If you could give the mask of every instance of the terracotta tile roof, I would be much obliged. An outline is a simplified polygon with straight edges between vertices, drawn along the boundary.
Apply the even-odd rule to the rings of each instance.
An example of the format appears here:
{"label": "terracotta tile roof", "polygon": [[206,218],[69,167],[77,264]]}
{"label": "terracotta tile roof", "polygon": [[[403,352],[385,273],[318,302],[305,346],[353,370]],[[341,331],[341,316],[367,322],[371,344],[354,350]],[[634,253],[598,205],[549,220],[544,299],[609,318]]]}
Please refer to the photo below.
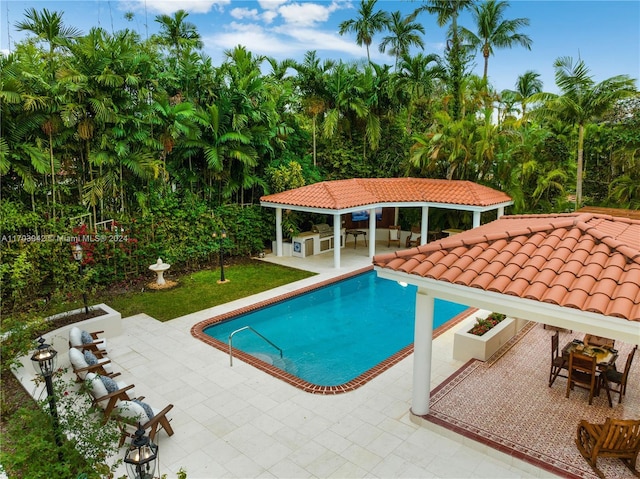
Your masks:
{"label": "terracotta tile roof", "polygon": [[509,196],[499,191],[468,181],[418,178],[368,178],[364,179],[348,179],[322,182],[283,192],[261,197],[262,202],[294,206],[338,210],[381,203],[423,202],[442,203],[477,206],[489,206],[512,201]]}
{"label": "terracotta tile roof", "polygon": [[569,214],[504,216],[492,222],[447,238],[408,250],[375,256],[373,261],[376,266],[461,285],[635,321],[640,321],[640,220],[580,212]]}

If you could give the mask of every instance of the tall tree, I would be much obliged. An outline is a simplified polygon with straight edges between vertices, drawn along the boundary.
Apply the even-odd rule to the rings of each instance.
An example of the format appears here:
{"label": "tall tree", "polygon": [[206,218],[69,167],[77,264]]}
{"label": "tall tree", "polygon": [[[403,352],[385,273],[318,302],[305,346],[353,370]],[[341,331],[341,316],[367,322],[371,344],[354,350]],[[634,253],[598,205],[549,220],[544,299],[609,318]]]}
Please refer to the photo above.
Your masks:
{"label": "tall tree", "polygon": [[526,110],[527,100],[535,94],[542,92],[543,84],[538,73],[531,70],[528,70],[517,78],[515,91],[516,101],[519,101],[521,105],[521,113],[523,118],[526,116]]}
{"label": "tall tree", "polygon": [[57,48],[65,45],[72,39],[78,37],[81,33],[78,29],[64,25],[61,12],[51,12],[45,8],[39,13],[34,7],[25,11],[26,20],[16,24],[17,30],[28,31],[36,35],[39,40],[48,44],[48,52],[47,61],[49,68],[48,93],[47,91],[48,103],[46,109],[48,113],[48,117],[41,126],[48,138],[52,186],[52,213],[55,218],[56,187],[55,170],[56,161],[54,157],[53,136],[60,124],[58,112],[59,106],[55,76],[56,64],[55,52]]}
{"label": "tall tree", "polygon": [[460,120],[462,116],[462,96],[461,88],[465,65],[464,50],[461,43],[461,36],[457,21],[460,13],[474,4],[474,0],[427,0],[427,4],[417,9],[416,13],[425,10],[432,14],[437,15],[437,22],[440,27],[444,26],[451,21],[449,32],[450,36],[447,41],[446,55],[449,65],[450,72],[449,77],[452,99],[451,105],[452,119],[455,121]]}
{"label": "tall tree", "polygon": [[475,48],[480,48],[484,59],[484,66],[483,79],[487,79],[489,57],[494,54],[494,48],[510,48],[517,43],[530,50],[532,41],[528,36],[517,32],[521,28],[529,25],[529,18],[518,18],[511,20],[504,20],[504,12],[509,6],[508,1],[496,0],[488,0],[480,4],[475,4],[471,7],[472,15],[476,25],[476,33],[462,27],[461,31],[464,38]]}
{"label": "tall tree", "polygon": [[423,25],[415,21],[416,13],[414,13],[402,18],[400,11],[396,11],[391,14],[388,27],[390,35],[384,36],[379,46],[379,50],[384,53],[389,46],[389,53],[395,57],[395,62],[394,69],[397,70],[399,59],[404,55],[409,54],[410,47],[415,46],[424,49],[424,43],[421,36],[417,33],[424,35],[425,31]]}
{"label": "tall tree", "polygon": [[313,162],[314,166],[317,166],[317,129],[318,117],[324,114],[329,104],[329,96],[326,85],[326,73],[334,67],[335,63],[330,60],[326,60],[321,63],[316,51],[306,51],[303,63],[297,63],[294,67],[298,73],[296,80],[296,84],[302,95],[302,106],[306,114],[310,115],[312,120]]}
{"label": "tall tree", "polygon": [[157,16],[155,21],[160,24],[160,31],[156,38],[161,45],[165,45],[175,52],[178,58],[183,51],[189,51],[194,48],[199,49],[203,47],[203,42],[195,24],[185,20],[189,15],[186,11],[181,9],[175,12],[173,17],[165,14]]}
{"label": "tall tree", "polygon": [[339,26],[339,34],[343,35],[348,32],[356,32],[356,41],[359,46],[365,45],[367,53],[367,58],[369,62],[371,61],[369,48],[372,42],[373,36],[376,33],[384,30],[387,26],[389,22],[389,16],[387,12],[381,11],[374,11],[377,0],[361,0],[357,18],[341,22]]}
{"label": "tall tree", "polygon": [[403,55],[395,81],[395,87],[397,92],[405,97],[408,97],[406,131],[411,134],[411,124],[413,113],[420,102],[430,99],[435,87],[436,80],[445,78],[446,70],[442,65],[440,57],[436,54],[432,54],[424,55],[421,53],[413,57],[407,55]]}
{"label": "tall tree", "polygon": [[531,100],[544,102],[543,106],[535,112],[541,116],[555,118],[578,126],[577,165],[576,195],[575,206],[577,210],[582,204],[583,162],[584,138],[585,126],[601,118],[610,111],[619,100],[636,94],[635,81],[627,75],[614,76],[596,84],[583,60],[573,61],[572,57],[560,57],[554,63],[556,83],[562,94],[546,93],[540,93],[532,96]]}
{"label": "tall tree", "polygon": [[25,11],[25,16],[27,20],[16,23],[16,28],[20,31],[28,31],[36,35],[39,41],[42,41],[48,44],[48,56],[47,60],[50,69],[51,79],[54,80],[54,72],[55,68],[54,55],[56,49],[67,44],[67,42],[81,35],[81,31],[73,27],[64,25],[62,17],[64,12],[51,12],[45,8],[39,13],[34,7]]}

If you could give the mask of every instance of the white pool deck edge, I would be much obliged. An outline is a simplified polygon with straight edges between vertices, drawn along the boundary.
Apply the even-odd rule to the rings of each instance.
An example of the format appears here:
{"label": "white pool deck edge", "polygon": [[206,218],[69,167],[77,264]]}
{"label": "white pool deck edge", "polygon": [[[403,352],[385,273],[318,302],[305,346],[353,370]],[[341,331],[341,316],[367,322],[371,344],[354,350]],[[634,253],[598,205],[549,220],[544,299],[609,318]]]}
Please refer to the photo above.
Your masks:
{"label": "white pool deck edge", "polygon": [[[366,248],[350,249],[343,249],[342,266],[338,271],[332,267],[333,253],[303,259],[268,255],[266,260],[317,272],[316,276],[246,298],[204,310],[162,323],[144,314],[123,318],[121,334],[109,338],[109,355],[116,371],[123,373],[118,379],[135,384],[136,394],[145,396],[145,401],[159,409],[171,402],[174,406],[169,414],[175,434],[169,438],[163,430],[158,435],[160,473],[174,479],[181,468],[186,471],[188,479],[233,478],[520,478],[557,477],[551,473],[435,425],[411,417],[412,355],[355,391],[333,396],[323,396],[306,393],[238,360],[230,367],[228,355],[194,338],[189,331],[194,324],[214,316],[370,265]],[[431,388],[439,384],[464,364],[452,358],[454,329],[434,339]],[[33,388],[34,371],[26,357],[16,375],[36,398],[43,392]],[[60,351],[60,367],[68,366],[68,351]],[[115,477],[125,474],[124,467],[119,467]],[[386,244],[379,243],[378,252],[386,250]],[[124,457],[124,446],[117,457]]]}

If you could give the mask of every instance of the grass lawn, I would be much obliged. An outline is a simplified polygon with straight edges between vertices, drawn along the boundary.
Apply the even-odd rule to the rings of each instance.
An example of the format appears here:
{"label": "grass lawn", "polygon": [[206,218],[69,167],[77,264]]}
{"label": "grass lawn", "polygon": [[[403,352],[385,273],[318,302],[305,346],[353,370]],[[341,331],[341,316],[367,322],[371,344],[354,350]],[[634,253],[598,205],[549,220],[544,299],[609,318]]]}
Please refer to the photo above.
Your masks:
{"label": "grass lawn", "polygon": [[[89,298],[89,304],[105,303],[121,313],[123,318],[140,313],[145,313],[158,320],[165,321],[251,295],[312,276],[316,274],[261,261],[253,261],[224,267],[225,279],[231,280],[224,284],[216,284],[220,277],[220,269],[210,269],[184,275],[178,278],[173,277],[169,279],[177,281],[178,285],[171,289],[157,291],[146,288],[142,291],[130,292],[116,294],[112,293],[99,294]],[[67,307],[66,310],[83,307],[81,302],[75,302]]]}

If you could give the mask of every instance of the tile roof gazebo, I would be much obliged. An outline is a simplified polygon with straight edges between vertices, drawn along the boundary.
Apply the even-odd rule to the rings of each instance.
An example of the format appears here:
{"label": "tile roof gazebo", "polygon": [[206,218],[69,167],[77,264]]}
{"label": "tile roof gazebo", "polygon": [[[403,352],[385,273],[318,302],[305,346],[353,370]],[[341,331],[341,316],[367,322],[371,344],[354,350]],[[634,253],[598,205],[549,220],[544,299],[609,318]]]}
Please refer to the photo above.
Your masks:
{"label": "tile roof gazebo", "polygon": [[[499,191],[468,181],[419,178],[373,178],[359,179],[350,179],[320,182],[295,189],[261,197],[261,206],[276,208],[276,256],[282,256],[282,209],[333,215],[334,244],[340,245],[340,215],[369,209],[369,238],[375,238],[375,209],[381,207],[422,207],[421,236],[426,242],[428,228],[428,207],[446,208],[473,212],[473,227],[480,226],[480,216],[482,212],[496,210],[499,218],[504,212],[504,208],[514,203],[509,196]],[[340,268],[340,248],[334,248],[334,267]],[[375,241],[369,241],[369,257],[375,255]]]}
{"label": "tile roof gazebo", "polygon": [[492,222],[447,238],[408,250],[375,256],[373,262],[378,275],[383,278],[417,285],[414,350],[414,376],[412,412],[419,416],[427,414],[429,409],[433,307],[435,297],[528,320],[620,340],[632,344],[640,344],[640,220],[597,214],[576,212],[569,214],[503,216]]}

